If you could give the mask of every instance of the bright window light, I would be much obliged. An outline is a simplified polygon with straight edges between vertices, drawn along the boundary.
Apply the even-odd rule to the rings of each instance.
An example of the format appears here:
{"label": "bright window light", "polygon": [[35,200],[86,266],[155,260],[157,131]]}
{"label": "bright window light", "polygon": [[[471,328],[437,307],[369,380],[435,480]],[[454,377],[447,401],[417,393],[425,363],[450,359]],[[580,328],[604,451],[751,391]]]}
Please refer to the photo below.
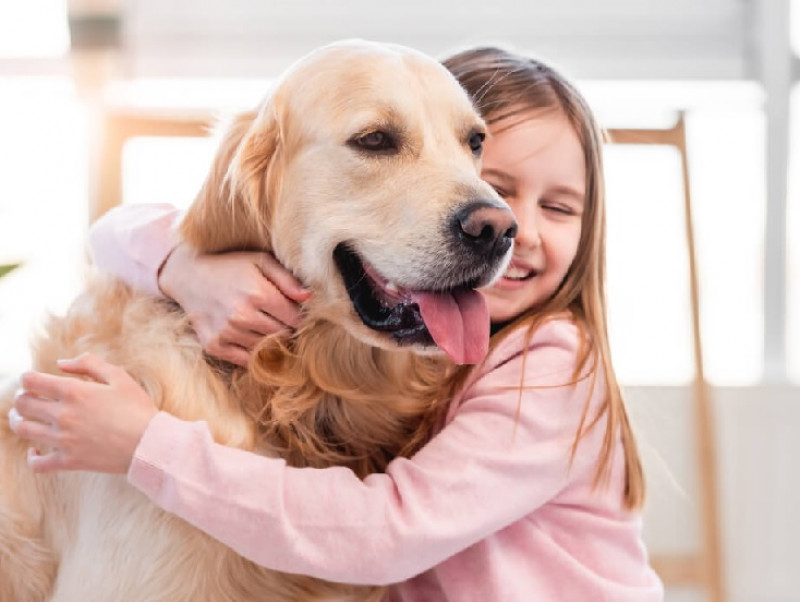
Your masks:
{"label": "bright window light", "polygon": [[0,58],[39,57],[52,57],[65,55],[69,48],[69,37],[67,19],[67,0],[8,0],[0,3]]}
{"label": "bright window light", "polygon": [[680,158],[676,149],[664,146],[612,145],[606,149],[608,210],[608,266],[609,326],[615,365],[621,381],[628,385],[645,384],[683,384],[691,381],[694,371],[692,356],[691,323],[687,254],[684,234]]}
{"label": "bright window light", "polygon": [[183,208],[192,203],[200,188],[210,167],[218,142],[216,138],[186,138],[136,137],[128,141],[123,148],[123,186],[122,193],[123,203],[168,203]]}
{"label": "bright window light", "polygon": [[760,102],[754,98],[752,103],[724,103],[693,112],[687,124],[693,207],[699,276],[703,344],[706,376],[714,385],[754,385],[761,380],[763,372],[764,231],[766,206],[765,174],[765,120]]}
{"label": "bright window light", "polygon": [[[581,86],[606,127],[663,128],[675,124],[675,107],[687,111],[687,140],[699,284],[704,367],[707,379],[714,385],[745,385],[758,383],[763,371],[763,242],[765,202],[764,173],[764,122],[759,87],[743,82],[591,82]],[[608,240],[610,333],[616,366],[623,384],[683,385],[694,377],[687,253],[680,164],[676,153],[670,147],[631,147],[611,145],[607,154],[609,222]]]}
{"label": "bright window light", "polygon": [[83,245],[88,221],[86,176],[87,172],[87,122],[85,112],[67,78],[0,78],[0,163],[2,167],[2,193],[0,197],[0,263],[22,262],[22,267],[0,280],[0,377],[30,368],[29,342],[48,312],[62,312],[79,291],[84,262]]}

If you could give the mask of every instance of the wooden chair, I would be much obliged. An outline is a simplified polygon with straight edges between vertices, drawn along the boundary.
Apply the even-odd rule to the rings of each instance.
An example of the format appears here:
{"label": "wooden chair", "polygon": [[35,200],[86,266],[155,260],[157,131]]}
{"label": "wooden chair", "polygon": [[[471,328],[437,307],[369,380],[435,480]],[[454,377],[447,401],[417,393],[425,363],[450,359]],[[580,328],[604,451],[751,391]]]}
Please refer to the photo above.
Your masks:
{"label": "wooden chair", "polygon": [[94,191],[90,199],[89,221],[94,221],[110,209],[122,203],[123,169],[123,151],[125,143],[132,138],[143,136],[176,137],[207,137],[210,133],[214,120],[210,112],[187,113],[179,111],[173,111],[111,108],[105,111],[101,121],[100,148],[99,159],[95,167],[96,172],[93,178],[97,186],[89,188]]}
{"label": "wooden chair", "polygon": [[664,145],[674,147],[680,152],[683,182],[686,242],[688,249],[692,326],[694,349],[695,373],[692,402],[693,430],[697,452],[697,463],[699,474],[701,548],[697,553],[671,556],[652,556],[651,563],[666,585],[703,587],[708,594],[710,602],[724,602],[725,596],[719,530],[716,474],[715,445],[711,415],[709,388],[704,375],[700,321],[698,281],[688,165],[684,116],[680,115],[675,125],[668,129],[612,129],[608,131],[610,142],[614,144]]}

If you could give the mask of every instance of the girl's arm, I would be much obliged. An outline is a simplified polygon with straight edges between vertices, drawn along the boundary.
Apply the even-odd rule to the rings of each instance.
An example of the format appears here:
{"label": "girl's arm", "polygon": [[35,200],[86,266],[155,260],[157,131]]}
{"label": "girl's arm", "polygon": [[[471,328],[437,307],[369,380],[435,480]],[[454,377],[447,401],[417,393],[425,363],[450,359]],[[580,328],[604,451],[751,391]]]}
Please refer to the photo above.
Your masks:
{"label": "girl's arm", "polygon": [[132,286],[153,294],[166,296],[176,301],[189,316],[201,343],[210,354],[240,365],[246,365],[253,345],[263,336],[297,326],[301,317],[297,303],[307,299],[310,293],[268,253],[240,252],[214,255],[200,254],[181,242],[177,231],[182,214],[171,205],[129,205],[117,207],[100,218],[91,229],[89,239],[90,253],[95,264],[101,269],[110,272]]}
{"label": "girl's arm", "polygon": [[[569,454],[591,386],[589,378],[573,386],[559,386],[570,380],[578,347],[574,326],[556,322],[543,326],[531,342],[525,384],[538,386],[519,393],[522,335],[513,335],[500,345],[490,360],[489,368],[466,394],[449,424],[414,457],[392,460],[385,474],[372,474],[362,481],[346,468],[302,469],[288,468],[283,460],[267,458],[213,443],[205,422],[186,423],[162,412],[151,418],[128,469],[128,480],[161,507],[181,517],[258,564],[279,570],[310,575],[329,580],[371,584],[393,583],[414,576],[518,520],[557,495],[574,476],[591,472],[603,436],[596,428],[581,443],[577,457],[569,469]],[[109,419],[109,407],[120,413],[128,400],[112,391],[93,405],[63,391],[45,390],[41,396],[61,399],[60,417],[76,428],[95,428],[70,438],[81,441],[83,458],[89,463],[110,455],[118,434],[112,430],[129,422]],[[32,406],[42,421],[50,417],[29,399],[17,406],[25,417]],[[72,468],[86,468],[73,456]],[[70,413],[79,401],[83,412]],[[20,433],[30,421],[15,425]]]}

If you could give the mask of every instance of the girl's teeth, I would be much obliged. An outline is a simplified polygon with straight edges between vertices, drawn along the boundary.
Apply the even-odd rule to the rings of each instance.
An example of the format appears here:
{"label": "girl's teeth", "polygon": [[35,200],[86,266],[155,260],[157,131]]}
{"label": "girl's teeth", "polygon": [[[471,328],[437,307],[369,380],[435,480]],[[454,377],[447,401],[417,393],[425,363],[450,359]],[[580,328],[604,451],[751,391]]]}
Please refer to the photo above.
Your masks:
{"label": "girl's teeth", "polygon": [[506,271],[505,276],[506,278],[515,279],[523,279],[529,276],[530,272],[526,270],[518,269],[520,268],[511,267]]}

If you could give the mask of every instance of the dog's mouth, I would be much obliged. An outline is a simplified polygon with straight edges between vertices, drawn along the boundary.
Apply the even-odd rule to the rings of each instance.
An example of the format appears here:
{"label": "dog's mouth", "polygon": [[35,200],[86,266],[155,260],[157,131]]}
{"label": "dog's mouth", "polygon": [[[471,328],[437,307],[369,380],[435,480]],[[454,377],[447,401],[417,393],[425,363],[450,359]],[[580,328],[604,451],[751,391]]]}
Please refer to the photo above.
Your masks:
{"label": "dog's mouth", "polygon": [[488,348],[489,336],[489,314],[484,298],[468,283],[444,290],[412,290],[399,287],[385,278],[345,244],[339,244],[334,251],[334,259],[340,272],[354,308],[364,325],[376,331],[388,334],[401,346],[414,345],[429,346],[436,345],[458,364],[475,364],[483,358]]}

